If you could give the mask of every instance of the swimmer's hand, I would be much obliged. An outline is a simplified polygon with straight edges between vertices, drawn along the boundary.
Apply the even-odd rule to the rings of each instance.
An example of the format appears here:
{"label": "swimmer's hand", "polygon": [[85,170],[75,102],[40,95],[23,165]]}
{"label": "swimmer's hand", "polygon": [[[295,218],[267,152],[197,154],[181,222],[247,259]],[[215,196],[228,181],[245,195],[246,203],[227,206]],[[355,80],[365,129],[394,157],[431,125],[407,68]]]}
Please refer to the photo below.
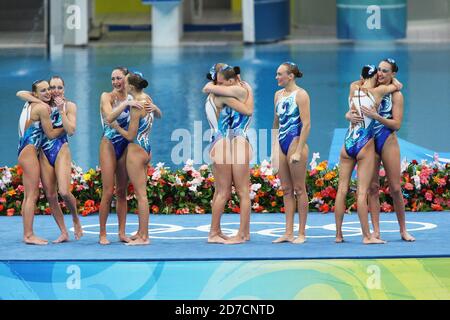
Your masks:
{"label": "swimmer's hand", "polygon": [[301,154],[297,153],[293,153],[295,154],[291,155],[290,159],[290,163],[293,164],[297,164],[299,163],[301,158]]}
{"label": "swimmer's hand", "polygon": [[399,91],[403,88],[403,84],[395,78],[393,78],[392,83],[393,84],[396,86],[398,91]]}
{"label": "swimmer's hand", "polygon": [[365,106],[361,106],[361,110],[364,115],[372,119],[377,120],[379,117],[379,115],[376,109],[377,108],[369,108]]}
{"label": "swimmer's hand", "polygon": [[356,110],[352,110],[349,115],[348,121],[349,120],[353,125],[355,125],[364,121],[364,117],[359,115],[359,114]]}
{"label": "swimmer's hand", "polygon": [[110,127],[116,130],[120,127],[120,126],[117,121],[115,121],[110,124],[109,125]]}
{"label": "swimmer's hand", "polygon": [[54,102],[60,112],[62,112],[64,107],[65,102],[63,98],[61,96],[57,96],[56,98],[55,96]]}

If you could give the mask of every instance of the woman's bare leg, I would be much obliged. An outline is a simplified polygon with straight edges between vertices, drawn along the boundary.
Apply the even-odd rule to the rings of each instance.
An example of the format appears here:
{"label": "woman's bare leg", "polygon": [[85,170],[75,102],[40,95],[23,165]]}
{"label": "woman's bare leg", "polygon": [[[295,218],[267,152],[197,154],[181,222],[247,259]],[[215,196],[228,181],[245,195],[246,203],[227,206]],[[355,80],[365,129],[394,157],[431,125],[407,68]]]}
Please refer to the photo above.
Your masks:
{"label": "woman's bare leg", "polygon": [[23,171],[23,177],[22,175],[24,190],[24,197],[21,210],[23,221],[23,226],[24,232],[23,241],[27,244],[44,245],[49,244],[47,240],[38,237],[34,234],[33,229],[34,212],[39,194],[39,187],[40,171],[38,158],[34,146],[30,145],[24,148],[21,152],[18,159],[18,163],[21,167]]}
{"label": "woman's bare leg", "polygon": [[58,184],[58,190],[59,194],[64,201],[72,216],[73,223],[74,227],[74,231],[75,239],[78,240],[83,236],[83,232],[78,213],[77,202],[70,190],[71,182],[71,176],[72,160],[70,150],[67,143],[62,146],[55,162],[55,168],[56,177]]}
{"label": "woman's bare leg", "polygon": [[111,204],[114,191],[114,180],[116,168],[116,161],[115,154],[113,146],[111,142],[105,138],[102,138],[100,145],[100,156],[99,156],[101,171],[102,187],[103,185],[102,196],[99,211],[100,237],[99,244],[106,245],[110,243],[107,237],[106,225],[107,221],[111,208]]}
{"label": "woman's bare leg", "polygon": [[279,154],[279,162],[278,160],[279,169],[278,174],[280,179],[281,187],[283,194],[283,201],[285,209],[286,225],[286,229],[284,235],[271,242],[273,243],[292,242],[294,239],[294,216],[296,208],[296,203],[294,195],[293,181],[292,180],[288,163],[288,159],[284,153],[280,151]]}
{"label": "woman's bare leg", "polygon": [[221,139],[215,143],[210,155],[213,162],[213,169],[215,184],[215,191],[212,206],[212,214],[210,231],[208,237],[208,243],[225,243],[226,240],[223,235],[220,226],[221,216],[224,210],[225,206],[231,195],[232,177],[230,143],[228,139]]}
{"label": "woman's bare leg", "polygon": [[348,191],[351,179],[352,173],[356,163],[356,160],[350,157],[347,153],[343,147],[341,150],[339,164],[339,177],[338,188],[335,203],[335,210],[336,232],[336,243],[342,243],[344,240],[342,230],[342,226],[346,208],[346,198]]}
{"label": "woman's bare leg", "polygon": [[372,225],[373,227],[373,232],[372,236],[380,240],[380,222],[379,224],[380,210],[379,192],[380,188],[379,177],[379,172],[381,164],[381,159],[377,153],[375,153],[374,162],[374,170],[371,183],[369,189],[368,202],[369,206],[369,210],[371,214]]}
{"label": "woman's bare leg", "polygon": [[227,242],[227,244],[238,244],[250,240],[250,215],[251,211],[250,188],[249,189],[250,181],[250,168],[249,164],[251,159],[252,151],[250,144],[244,137],[237,137],[232,140],[232,157],[233,161],[232,166],[232,174],[234,185],[240,202],[240,225],[238,233]]}
{"label": "woman's bare leg", "polygon": [[138,202],[139,226],[136,239],[128,242],[127,245],[145,245],[150,244],[149,235],[149,206],[147,194],[147,164],[150,159],[149,155],[139,146],[131,142],[128,146],[128,153],[126,162],[128,175],[132,184],[133,184],[135,195]]}
{"label": "woman's bare leg", "polygon": [[117,161],[116,176],[116,209],[118,218],[119,228],[119,240],[122,242],[129,242],[130,240],[126,235],[126,219],[128,210],[127,203],[127,199],[128,179],[127,166],[126,162],[127,160],[128,146],[121,158]]}
{"label": "woman's bare leg", "polygon": [[53,243],[60,243],[64,242],[69,241],[69,235],[65,223],[64,219],[64,215],[62,211],[58,200],[57,185],[55,170],[48,161],[47,157],[41,152],[39,157],[39,161],[41,174],[41,179],[43,187],[46,197],[48,201],[51,212],[60,230],[61,234]]}
{"label": "woman's bare leg", "polygon": [[406,227],[405,208],[403,196],[400,183],[401,179],[400,151],[396,135],[395,134],[391,134],[386,141],[382,151],[382,161],[388,178],[390,194],[393,199],[394,209],[395,209],[400,229],[401,238],[406,241],[415,241],[415,238],[408,233]]}
{"label": "woman's bare leg", "polygon": [[[299,163],[289,163],[289,169],[291,177],[293,184],[294,195],[296,196],[297,204],[297,209],[299,213],[299,228],[298,237],[292,242],[298,244],[304,243],[306,240],[306,236],[305,232],[307,219],[307,215],[309,207],[309,204],[305,181],[306,177],[307,165],[309,149],[306,143],[301,153],[301,157]],[[289,148],[288,155],[288,160],[291,154],[295,153],[295,148]],[[297,140],[294,145],[297,146]]]}
{"label": "woman's bare leg", "polygon": [[375,160],[374,155],[375,151],[373,138],[364,147],[359,153],[357,157],[357,165],[358,163],[357,172],[358,179],[357,194],[357,209],[363,235],[363,244],[382,244],[386,242],[373,237],[371,236],[368,217],[368,192],[371,182],[374,169],[374,162]]}

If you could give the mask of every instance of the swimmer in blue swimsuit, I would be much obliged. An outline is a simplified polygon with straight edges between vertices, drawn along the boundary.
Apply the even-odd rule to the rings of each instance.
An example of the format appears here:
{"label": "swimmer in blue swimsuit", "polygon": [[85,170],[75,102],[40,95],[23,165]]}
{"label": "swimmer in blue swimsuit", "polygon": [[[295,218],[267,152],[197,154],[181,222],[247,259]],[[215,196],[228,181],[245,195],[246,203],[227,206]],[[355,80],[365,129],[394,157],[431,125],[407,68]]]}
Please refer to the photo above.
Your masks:
{"label": "swimmer in blue swimsuit", "polygon": [[[213,81],[203,87],[203,92],[209,94],[205,106],[206,113],[212,132],[210,152],[210,156],[213,162],[213,170],[215,181],[215,191],[212,203],[212,217],[211,226],[208,238],[208,243],[216,243],[227,244],[242,243],[250,239],[249,221],[250,217],[251,205],[249,193],[249,163],[251,156],[251,148],[248,140],[247,131],[249,127],[253,110],[253,94],[250,85],[240,79],[240,68],[222,64],[216,64],[211,69],[208,79]],[[222,234],[220,226],[220,219],[226,203],[230,196],[233,183],[240,199],[241,219],[240,227],[237,235],[230,238]]]}
{"label": "swimmer in blue swimsuit", "polygon": [[[42,151],[39,156],[40,172],[42,184],[52,213],[61,231],[60,236],[52,243],[60,243],[69,241],[69,235],[66,227],[63,213],[58,198],[58,193],[64,201],[72,216],[74,227],[75,240],[79,240],[82,236],[83,232],[78,214],[77,202],[70,190],[71,186],[72,159],[66,137],[74,134],[76,127],[76,106],[73,102],[65,100],[64,93],[64,82],[62,78],[58,76],[53,76],[49,81],[52,98],[50,102],[51,118],[53,128],[62,130],[62,134],[55,138],[51,139],[44,135],[42,139]],[[16,94],[21,98],[33,102],[36,98],[30,93],[25,91],[21,91]]]}
{"label": "swimmer in blue swimsuit", "polygon": [[358,217],[359,215],[363,236],[363,243],[368,244],[381,244],[386,242],[371,236],[368,221],[368,207],[367,202],[368,192],[372,175],[375,158],[374,142],[373,138],[374,134],[374,120],[362,113],[363,108],[372,109],[377,107],[384,95],[398,90],[399,86],[392,84],[388,86],[380,86],[376,87],[377,81],[377,68],[373,65],[365,65],[362,70],[361,75],[363,82],[359,84],[353,83],[350,88],[349,101],[349,107],[352,112],[356,112],[363,120],[356,123],[350,123],[341,152],[339,164],[339,183],[335,206],[336,232],[336,242],[341,243],[344,241],[342,233],[342,226],[345,210],[346,196],[348,191],[352,173],[356,164],[358,164],[357,201]]}
{"label": "swimmer in blue swimsuit", "polygon": [[121,128],[128,128],[129,116],[128,101],[133,98],[127,94],[125,78],[128,73],[127,69],[123,67],[118,67],[112,70],[111,77],[112,91],[102,93],[100,104],[100,111],[103,129],[103,135],[100,145],[100,164],[102,176],[102,185],[103,187],[99,213],[100,227],[100,235],[99,244],[106,245],[110,243],[107,238],[106,227],[107,220],[111,207],[112,198],[115,190],[116,200],[116,204],[119,226],[119,240],[126,243],[130,240],[126,235],[125,229],[127,209],[127,201],[126,197],[128,181],[128,176],[126,168],[126,149],[128,141],[109,125],[113,120],[111,116],[112,112],[119,107],[124,109],[116,119]]}
{"label": "swimmer in blue swimsuit", "polygon": [[23,176],[24,196],[21,213],[23,218],[24,232],[23,241],[27,244],[44,245],[49,244],[47,240],[37,237],[33,231],[33,224],[35,207],[39,196],[39,188],[40,174],[38,154],[40,150],[42,142],[42,138],[44,134],[50,138],[54,138],[58,136],[62,133],[62,129],[53,129],[47,107],[44,103],[48,103],[51,98],[48,81],[38,80],[33,83],[32,88],[32,93],[39,102],[26,102],[22,110],[19,121],[19,135],[18,158],[18,163],[23,170]]}
{"label": "swimmer in blue swimsuit", "polygon": [[[276,77],[278,85],[284,89],[275,92],[274,103],[274,118],[272,134],[272,165],[278,172],[280,179],[286,218],[286,227],[284,235],[276,239],[273,243],[289,242],[299,244],[306,242],[305,232],[308,208],[308,198],[306,190],[306,167],[309,149],[306,142],[310,131],[310,101],[308,93],[296,84],[296,78],[301,78],[303,75],[298,66],[292,62],[285,62],[278,67]],[[299,226],[298,237],[294,238],[294,216],[297,207],[299,214]]]}
{"label": "swimmer in blue swimsuit", "polygon": [[[369,192],[369,201],[370,207],[374,209],[371,211],[372,223],[375,237],[380,238],[379,217],[380,206],[379,197],[379,172],[382,160],[389,184],[389,188],[400,229],[400,233],[401,239],[408,242],[415,241],[414,237],[408,233],[406,226],[405,209],[404,201],[400,183],[401,179],[400,164],[400,151],[397,139],[396,131],[400,129],[403,116],[403,97],[401,92],[397,91],[393,93],[385,95],[379,107],[378,112],[364,108],[362,110],[365,115],[371,117],[375,120],[375,146],[377,154],[375,162],[373,178]],[[378,66],[378,85],[387,85],[395,81],[395,77],[398,71],[398,66],[394,59],[388,58],[380,62]]]}
{"label": "swimmer in blue swimsuit", "polygon": [[[126,245],[145,245],[150,244],[148,232],[149,214],[149,205],[147,195],[147,167],[151,157],[151,150],[149,137],[154,117],[161,118],[162,114],[159,108],[153,104],[152,99],[143,91],[148,85],[141,72],[131,72],[126,76],[127,90],[133,99],[128,105],[132,107],[131,112],[131,116],[128,130],[123,129],[118,123],[114,122],[111,125],[129,142],[126,155],[126,167],[130,180],[133,185],[135,194],[138,202],[139,220],[139,228],[137,234]],[[127,106],[122,105],[111,113],[112,120],[119,116]],[[151,107],[151,111],[144,110],[143,104],[149,103]]]}

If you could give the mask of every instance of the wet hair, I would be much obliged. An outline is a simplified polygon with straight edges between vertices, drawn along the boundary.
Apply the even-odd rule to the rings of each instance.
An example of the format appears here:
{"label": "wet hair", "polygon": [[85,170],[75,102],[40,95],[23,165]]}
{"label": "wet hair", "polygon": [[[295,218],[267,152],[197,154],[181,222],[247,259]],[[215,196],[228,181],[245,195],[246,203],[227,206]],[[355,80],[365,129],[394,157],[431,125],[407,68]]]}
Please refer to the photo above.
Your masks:
{"label": "wet hair", "polygon": [[237,79],[237,77],[241,72],[240,67],[238,66],[233,66],[235,67],[225,64],[220,68],[220,69],[218,73],[222,74],[225,80],[236,79]]}
{"label": "wet hair", "polygon": [[141,72],[135,71],[133,72],[129,72],[128,77],[128,82],[129,84],[134,86],[139,92],[148,86],[148,82],[147,80],[143,78],[143,74]]}
{"label": "wet hair", "polygon": [[397,65],[395,60],[391,58],[386,58],[381,61],[388,63],[389,64],[390,64],[392,71],[393,72],[398,72],[398,65]]}
{"label": "wet hair", "polygon": [[209,80],[213,81],[215,85],[217,82],[217,74],[221,69],[221,68],[227,64],[224,63],[216,63],[211,67],[209,72],[206,74],[206,78]]}
{"label": "wet hair", "polygon": [[296,63],[290,62],[286,62],[281,65],[283,65],[287,67],[289,75],[290,74],[295,74],[293,75],[297,78],[301,78],[303,75],[303,74],[299,69],[299,68]]}
{"label": "wet hair", "polygon": [[115,68],[114,67],[113,71],[118,70],[122,72],[125,76],[129,74],[129,70],[125,67],[121,66],[119,66]]}
{"label": "wet hair", "polygon": [[366,65],[362,68],[361,75],[363,79],[369,79],[373,77],[377,74],[377,68],[374,66],[376,65]]}
{"label": "wet hair", "polygon": [[65,87],[65,83],[63,79],[63,78],[58,75],[55,75],[51,77],[48,81],[49,85],[51,81],[51,80],[56,79],[62,80],[61,81]]}
{"label": "wet hair", "polygon": [[37,91],[37,87],[40,83],[45,82],[46,82],[46,80],[41,79],[34,81],[32,84],[32,92],[36,93]]}

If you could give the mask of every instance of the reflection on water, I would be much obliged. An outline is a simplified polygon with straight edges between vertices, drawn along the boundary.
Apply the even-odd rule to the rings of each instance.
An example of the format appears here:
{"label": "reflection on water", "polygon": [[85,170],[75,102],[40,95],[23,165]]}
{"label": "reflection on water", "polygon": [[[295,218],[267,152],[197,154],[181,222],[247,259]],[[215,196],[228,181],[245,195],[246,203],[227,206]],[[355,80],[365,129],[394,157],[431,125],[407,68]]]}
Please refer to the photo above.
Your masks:
{"label": "reflection on water", "polygon": [[[350,45],[285,45],[274,44],[257,46],[182,47],[178,49],[152,49],[148,47],[122,47],[112,48],[66,49],[64,55],[47,61],[39,50],[30,54],[29,50],[0,50],[0,127],[0,137],[3,141],[0,158],[0,165],[14,165],[17,160],[17,126],[21,103],[14,95],[18,89],[29,89],[34,80],[56,74],[62,76],[66,83],[66,95],[78,105],[78,125],[76,134],[70,140],[73,159],[84,169],[98,165],[98,148],[101,132],[99,109],[99,99],[102,92],[111,90],[110,73],[113,67],[122,65],[143,72],[149,82],[148,92],[163,112],[163,119],[155,121],[151,137],[153,163],[164,162],[169,166],[176,167],[171,158],[174,147],[180,144],[180,135],[174,134],[175,129],[183,130],[191,137],[183,142],[191,145],[190,152],[178,154],[183,158],[195,158],[199,162],[208,144],[208,127],[203,108],[205,96],[200,92],[206,80],[205,76],[211,65],[217,61],[241,66],[243,79],[252,85],[255,95],[255,112],[252,122],[254,142],[261,146],[270,145],[270,133],[260,129],[271,130],[273,118],[273,94],[278,89],[275,79],[276,67],[286,60],[297,62],[305,75],[298,83],[310,93],[312,126],[309,142],[311,152],[320,152],[322,160],[327,158],[334,128],[347,126],[344,116],[347,106],[348,84],[357,78],[362,65],[377,62],[384,57],[395,57],[400,67],[398,78],[404,83],[405,111],[400,137],[433,150],[450,152],[450,146],[444,137],[450,136],[450,129],[447,123],[450,118],[450,94],[448,89],[450,84],[450,47],[446,45]],[[261,150],[254,161],[260,162],[269,151]]]}

